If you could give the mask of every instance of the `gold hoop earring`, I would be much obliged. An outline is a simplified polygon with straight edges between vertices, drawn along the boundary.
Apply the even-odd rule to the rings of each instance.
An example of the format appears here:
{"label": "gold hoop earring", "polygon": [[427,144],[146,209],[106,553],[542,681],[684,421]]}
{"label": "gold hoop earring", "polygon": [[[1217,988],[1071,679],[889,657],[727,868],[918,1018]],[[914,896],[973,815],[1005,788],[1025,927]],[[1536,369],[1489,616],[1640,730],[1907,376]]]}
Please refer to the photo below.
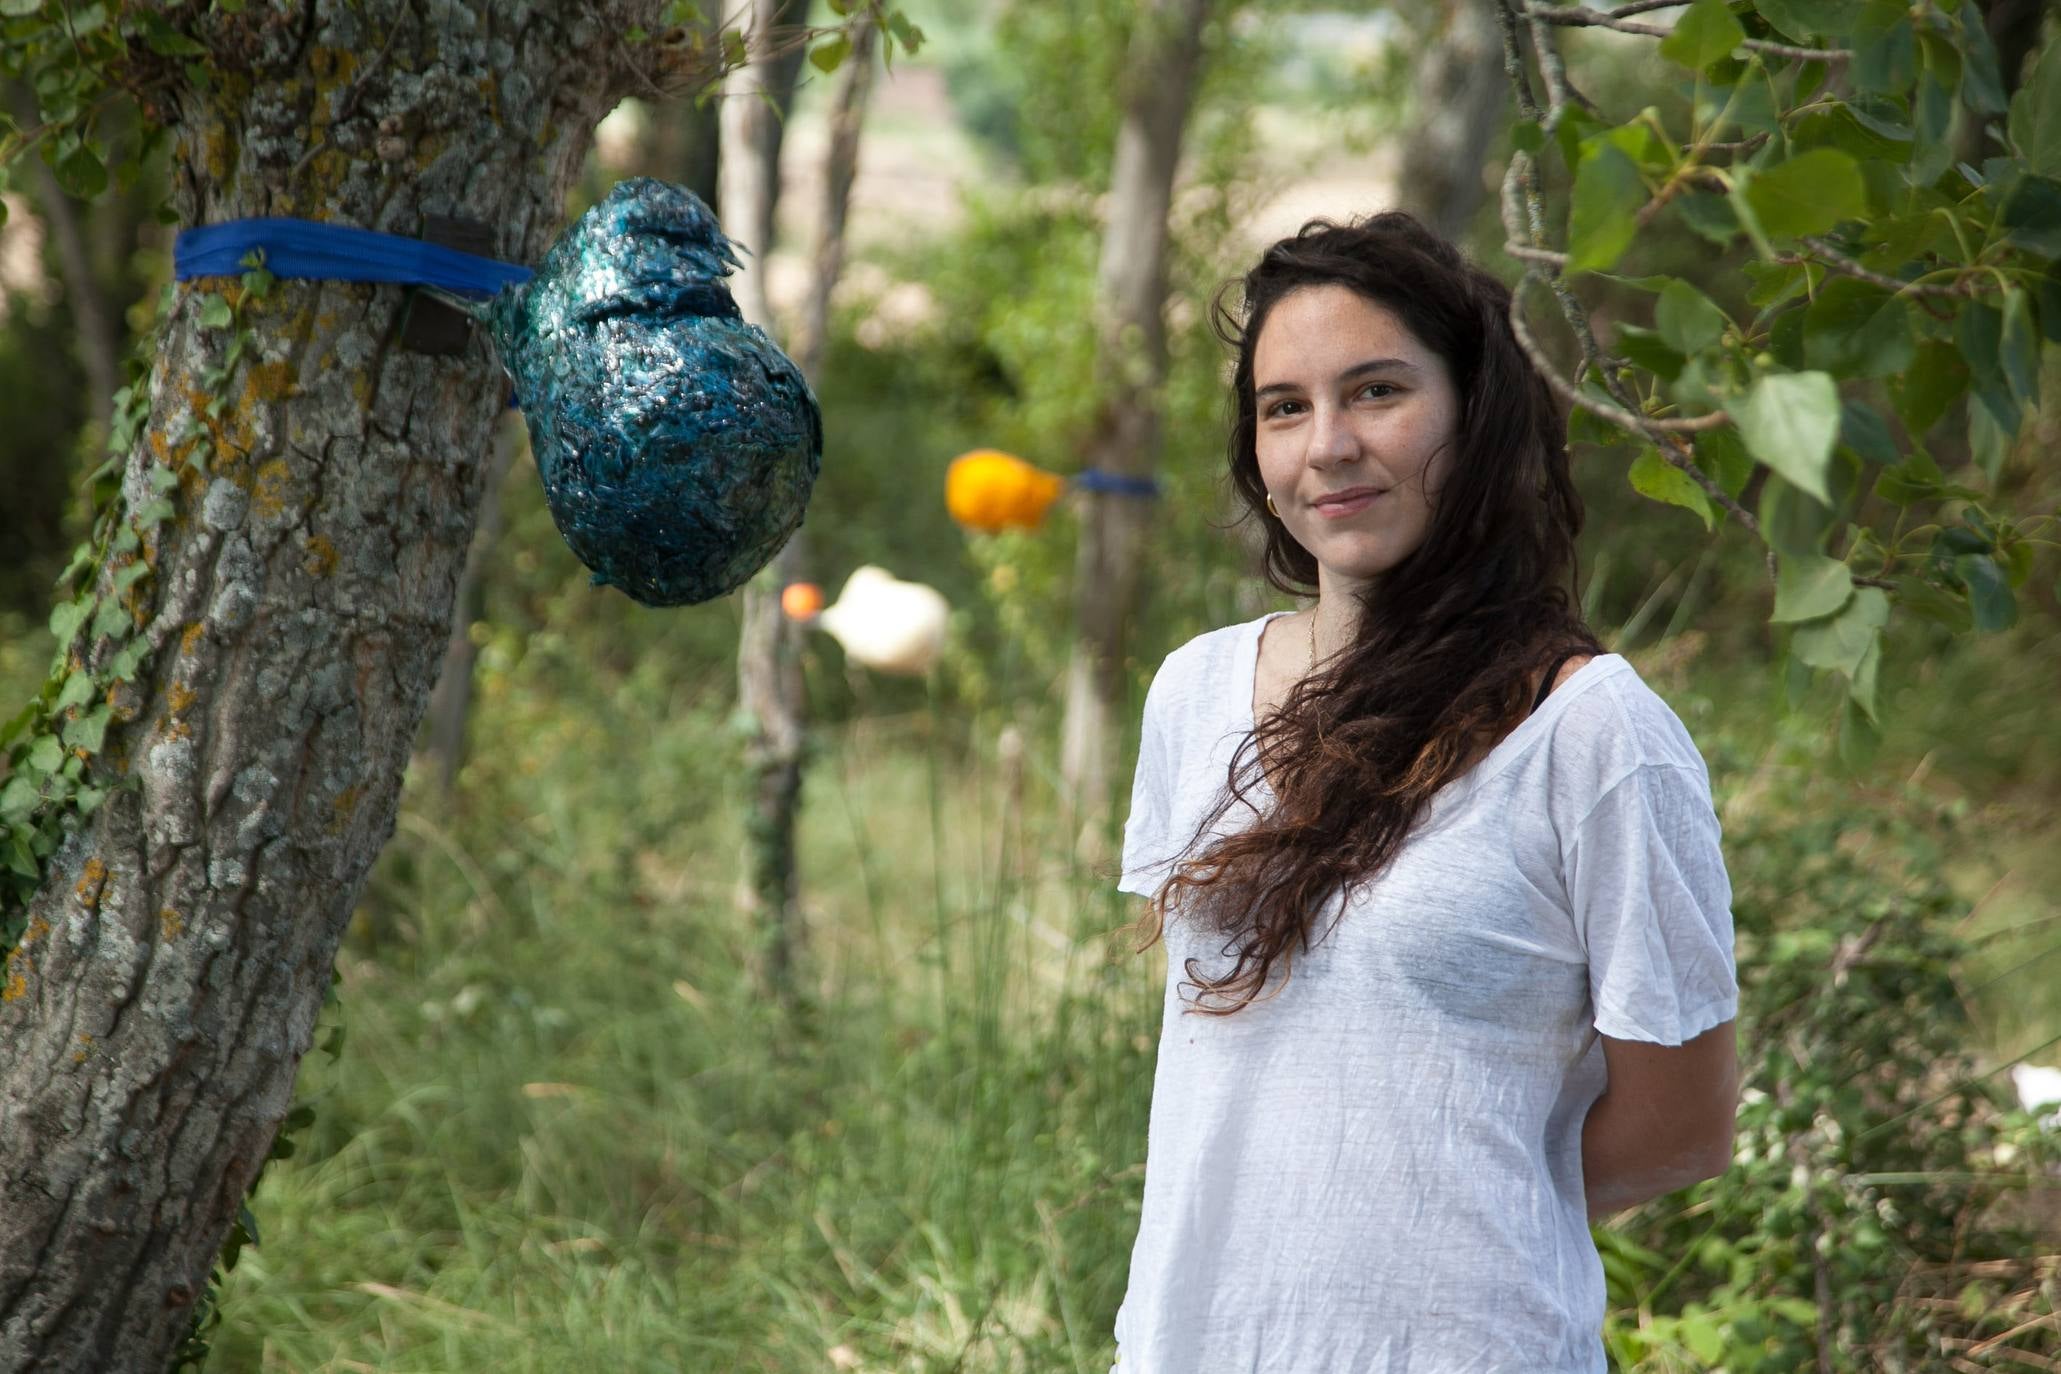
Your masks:
{"label": "gold hoop earring", "polygon": [[1274,498],[1269,494],[1265,497],[1265,502],[1268,513],[1278,519],[1279,517]]}

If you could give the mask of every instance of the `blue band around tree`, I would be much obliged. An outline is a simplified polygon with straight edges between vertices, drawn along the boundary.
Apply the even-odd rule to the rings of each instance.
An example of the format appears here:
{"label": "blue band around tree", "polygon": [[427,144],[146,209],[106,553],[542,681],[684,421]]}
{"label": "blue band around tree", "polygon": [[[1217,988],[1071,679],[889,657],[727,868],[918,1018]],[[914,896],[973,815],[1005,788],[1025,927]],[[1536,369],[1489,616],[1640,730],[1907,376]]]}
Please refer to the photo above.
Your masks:
{"label": "blue band around tree", "polygon": [[1098,469],[1086,469],[1074,476],[1073,484],[1080,489],[1122,495],[1145,497],[1157,496],[1159,489],[1157,481],[1150,476],[1136,476],[1113,473]]}
{"label": "blue band around tree", "polygon": [[533,274],[530,268],[408,237],[352,227],[290,218],[251,218],[185,229],[175,237],[174,274],[180,280],[213,276],[235,276],[246,270],[249,254],[260,250],[265,269],[278,277],[390,283],[432,287],[466,298],[490,298],[505,287],[529,281]]}

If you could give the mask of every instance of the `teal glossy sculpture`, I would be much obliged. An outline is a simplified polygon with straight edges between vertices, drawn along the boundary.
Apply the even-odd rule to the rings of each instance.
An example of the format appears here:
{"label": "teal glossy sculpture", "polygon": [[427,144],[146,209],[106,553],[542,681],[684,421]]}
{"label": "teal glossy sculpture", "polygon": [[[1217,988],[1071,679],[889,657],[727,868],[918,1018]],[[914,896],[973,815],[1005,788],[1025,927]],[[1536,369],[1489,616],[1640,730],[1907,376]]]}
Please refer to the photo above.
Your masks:
{"label": "teal glossy sculpture", "polygon": [[744,321],[723,280],[740,263],[710,209],[690,191],[648,177],[622,181],[551,247],[530,282],[502,289],[481,308],[529,426],[533,452],[555,525],[598,583],[615,586],[644,605],[665,606],[702,602],[734,590],[774,556],[799,525],[821,464],[822,428],[818,404],[797,367],[759,328]]}

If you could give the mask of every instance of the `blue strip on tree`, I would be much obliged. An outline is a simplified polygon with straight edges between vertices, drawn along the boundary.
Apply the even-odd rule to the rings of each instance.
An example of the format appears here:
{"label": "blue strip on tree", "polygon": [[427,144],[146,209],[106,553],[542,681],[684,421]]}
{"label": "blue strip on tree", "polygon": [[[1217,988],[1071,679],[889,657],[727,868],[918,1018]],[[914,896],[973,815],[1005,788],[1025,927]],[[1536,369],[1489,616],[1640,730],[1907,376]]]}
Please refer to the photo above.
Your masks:
{"label": "blue strip on tree", "polygon": [[1156,479],[1148,476],[1135,476],[1113,473],[1098,469],[1086,469],[1074,476],[1073,483],[1076,487],[1085,490],[1144,497],[1156,496],[1160,490]]}
{"label": "blue strip on tree", "polygon": [[279,277],[404,284],[433,287],[467,299],[484,299],[532,277],[531,269],[412,238],[367,229],[288,218],[253,218],[185,229],[176,236],[174,250],[176,278],[240,275],[252,250],[261,250],[264,269]]}

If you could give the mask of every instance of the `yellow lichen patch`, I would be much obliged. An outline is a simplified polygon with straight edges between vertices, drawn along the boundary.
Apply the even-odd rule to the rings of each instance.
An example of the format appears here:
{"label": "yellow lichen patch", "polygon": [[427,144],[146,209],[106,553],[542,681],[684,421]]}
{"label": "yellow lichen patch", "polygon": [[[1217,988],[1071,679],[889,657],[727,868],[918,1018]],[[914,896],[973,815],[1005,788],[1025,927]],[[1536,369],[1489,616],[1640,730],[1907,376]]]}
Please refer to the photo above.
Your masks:
{"label": "yellow lichen patch", "polygon": [[147,439],[156,462],[170,467],[173,463],[169,441],[162,431],[152,431]]}
{"label": "yellow lichen patch", "polygon": [[179,652],[183,655],[189,655],[193,653],[204,632],[204,626],[201,621],[190,622],[181,632]]}
{"label": "yellow lichen patch", "polygon": [[17,947],[24,948],[34,942],[47,936],[50,930],[48,921],[38,916],[29,923]]}
{"label": "yellow lichen patch", "polygon": [[166,906],[158,914],[161,934],[163,939],[170,940],[177,938],[185,929],[183,918],[175,909]]}
{"label": "yellow lichen patch", "polygon": [[197,700],[197,692],[184,682],[174,681],[167,690],[167,703],[170,713],[176,716],[184,715]]}
{"label": "yellow lichen patch", "polygon": [[11,953],[4,966],[6,977],[4,985],[0,985],[0,1002],[12,1002],[26,993],[26,974],[33,969],[33,960],[18,949]]}
{"label": "yellow lichen patch", "polygon": [[284,511],[290,475],[289,465],[282,459],[275,459],[258,468],[252,495],[252,511],[261,518],[275,517]]}
{"label": "yellow lichen patch", "polygon": [[305,570],[316,577],[328,577],[334,574],[339,561],[339,555],[332,541],[326,535],[316,534],[308,540],[308,554],[304,564]]}
{"label": "yellow lichen patch", "polygon": [[109,876],[109,868],[100,858],[94,857],[88,859],[82,869],[82,876],[75,888],[75,896],[83,903],[91,904],[97,900]]}
{"label": "yellow lichen patch", "polygon": [[350,80],[358,66],[358,55],[350,49],[324,46],[311,48],[307,61],[309,74],[314,78],[316,91],[325,93]]}
{"label": "yellow lichen patch", "polygon": [[362,785],[353,784],[339,793],[332,803],[332,815],[328,827],[329,833],[334,834],[340,833],[353,814],[362,794]]}
{"label": "yellow lichen patch", "polygon": [[285,361],[270,361],[253,366],[247,373],[243,405],[247,408],[258,402],[276,402],[293,394],[297,389],[291,367]]}

